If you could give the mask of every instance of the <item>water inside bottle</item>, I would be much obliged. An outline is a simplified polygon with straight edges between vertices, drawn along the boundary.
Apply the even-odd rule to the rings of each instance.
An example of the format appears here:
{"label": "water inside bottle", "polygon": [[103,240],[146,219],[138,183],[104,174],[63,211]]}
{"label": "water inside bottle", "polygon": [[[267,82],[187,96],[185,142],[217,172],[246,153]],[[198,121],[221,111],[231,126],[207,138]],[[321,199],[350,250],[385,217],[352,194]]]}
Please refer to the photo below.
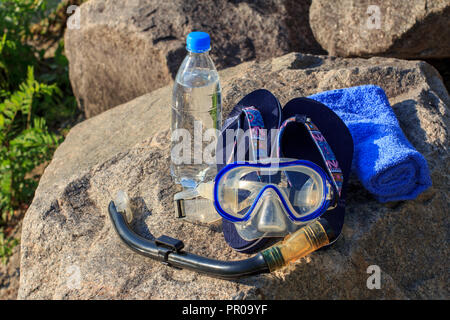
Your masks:
{"label": "water inside bottle", "polygon": [[[171,173],[176,183],[180,184],[186,188],[193,188],[199,183],[205,181],[213,180],[216,174],[216,170],[215,165],[205,163],[204,158],[204,154],[205,149],[212,141],[204,141],[204,134],[206,130],[211,128],[220,130],[221,124],[221,91],[217,71],[209,69],[197,69],[179,78],[177,77],[173,93],[172,120],[172,128],[181,128],[186,129],[189,133],[191,138],[190,144],[191,156],[188,162],[178,165],[171,163]],[[172,141],[172,146],[177,143]]]}

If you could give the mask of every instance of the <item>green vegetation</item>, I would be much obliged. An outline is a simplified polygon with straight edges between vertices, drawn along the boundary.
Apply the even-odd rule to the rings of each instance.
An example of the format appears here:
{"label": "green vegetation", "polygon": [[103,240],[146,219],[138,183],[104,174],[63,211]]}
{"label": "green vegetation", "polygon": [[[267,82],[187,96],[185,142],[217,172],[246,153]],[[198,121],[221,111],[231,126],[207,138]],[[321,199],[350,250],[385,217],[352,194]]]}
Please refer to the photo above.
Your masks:
{"label": "green vegetation", "polygon": [[8,257],[12,254],[12,250],[14,246],[18,244],[18,240],[11,237],[9,237],[5,239],[4,233],[0,233],[0,258],[3,264],[6,264],[8,260]]}
{"label": "green vegetation", "polygon": [[[15,213],[22,211],[30,204],[40,176],[34,172],[37,167],[49,161],[54,151],[63,138],[63,133],[78,115],[76,105],[68,77],[68,62],[63,53],[62,37],[66,19],[65,10],[68,4],[76,4],[81,1],[66,1],[51,11],[46,0],[1,0],[0,5],[0,214],[0,257],[5,264],[13,246],[19,242],[8,236],[6,230],[11,229]],[[49,49],[57,47],[53,54],[49,54]]]}

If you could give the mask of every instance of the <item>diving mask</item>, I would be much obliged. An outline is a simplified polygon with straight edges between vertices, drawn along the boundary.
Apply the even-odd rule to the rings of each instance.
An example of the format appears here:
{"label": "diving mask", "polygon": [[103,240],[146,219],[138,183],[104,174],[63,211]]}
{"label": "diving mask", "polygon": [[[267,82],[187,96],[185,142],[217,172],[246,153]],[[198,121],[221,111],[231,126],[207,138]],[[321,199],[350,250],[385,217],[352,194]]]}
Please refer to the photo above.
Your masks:
{"label": "diving mask", "polygon": [[252,240],[264,237],[280,237],[295,231],[301,226],[317,218],[336,203],[336,192],[331,181],[320,167],[309,161],[289,159],[267,159],[263,162],[234,163],[226,166],[220,171],[215,180],[213,193],[215,209],[224,218],[235,223],[236,228],[241,237],[247,240]]}
{"label": "diving mask", "polygon": [[274,158],[256,162],[233,163],[225,166],[217,175],[214,182],[200,184],[195,191],[188,191],[203,199],[190,200],[189,206],[184,206],[183,198],[188,194],[179,193],[176,197],[176,206],[179,216],[181,210],[185,217],[194,212],[198,216],[212,211],[205,201],[209,201],[209,205],[213,204],[220,216],[234,223],[240,236],[248,241],[264,237],[281,237],[293,232],[309,222],[321,216],[326,210],[334,208],[338,195],[337,187],[320,167],[307,160],[283,159]]}

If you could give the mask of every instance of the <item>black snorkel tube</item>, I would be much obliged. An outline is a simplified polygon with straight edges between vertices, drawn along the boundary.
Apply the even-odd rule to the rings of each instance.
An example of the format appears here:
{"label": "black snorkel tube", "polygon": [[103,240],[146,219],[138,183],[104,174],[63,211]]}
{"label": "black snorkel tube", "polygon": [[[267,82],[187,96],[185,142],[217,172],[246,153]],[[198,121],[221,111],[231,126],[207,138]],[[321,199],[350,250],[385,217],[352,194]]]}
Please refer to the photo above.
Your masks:
{"label": "black snorkel tube", "polygon": [[224,261],[212,259],[183,251],[184,245],[182,241],[164,235],[152,241],[144,238],[135,233],[131,228],[125,217],[125,212],[118,212],[115,203],[111,201],[108,208],[109,214],[115,229],[121,240],[135,252],[173,267],[187,269],[206,274],[210,276],[227,279],[234,279],[259,274],[272,272],[285,266],[291,262],[305,256],[314,251],[335,241],[341,230],[335,230],[339,225],[334,227],[324,218],[314,221],[289,235],[285,239],[247,259],[236,261]]}
{"label": "black snorkel tube", "polygon": [[253,257],[248,259],[237,261],[222,261],[208,258],[183,251],[184,245],[182,241],[164,235],[153,241],[144,238],[136,234],[130,227],[123,214],[117,211],[115,204],[111,201],[108,208],[110,216],[116,231],[123,242],[136,252],[140,254],[159,261],[170,266],[188,269],[220,278],[230,279],[264,273],[268,273],[269,269],[261,253],[259,253]]}

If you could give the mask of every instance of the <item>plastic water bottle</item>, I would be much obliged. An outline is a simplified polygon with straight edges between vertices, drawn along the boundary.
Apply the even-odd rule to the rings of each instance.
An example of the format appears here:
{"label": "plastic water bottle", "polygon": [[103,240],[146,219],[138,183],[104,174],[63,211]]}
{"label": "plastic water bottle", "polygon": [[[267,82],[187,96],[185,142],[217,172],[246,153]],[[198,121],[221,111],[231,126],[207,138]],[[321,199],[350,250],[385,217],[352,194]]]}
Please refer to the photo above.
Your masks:
{"label": "plastic water bottle", "polygon": [[[216,166],[209,161],[205,161],[205,148],[216,140],[210,136],[212,129],[220,130],[222,121],[221,90],[218,73],[208,53],[210,49],[210,36],[204,32],[191,32],[186,39],[188,53],[181,65],[177,73],[173,90],[172,109],[172,152],[171,173],[175,182],[180,184],[185,188],[194,188],[198,183],[213,180],[216,174]],[[179,129],[183,129],[184,134],[188,133],[190,153],[186,148],[180,153],[181,142],[186,143],[179,135],[174,133]],[[182,156],[184,163],[174,162],[174,155]],[[209,160],[213,153],[209,153]]]}

